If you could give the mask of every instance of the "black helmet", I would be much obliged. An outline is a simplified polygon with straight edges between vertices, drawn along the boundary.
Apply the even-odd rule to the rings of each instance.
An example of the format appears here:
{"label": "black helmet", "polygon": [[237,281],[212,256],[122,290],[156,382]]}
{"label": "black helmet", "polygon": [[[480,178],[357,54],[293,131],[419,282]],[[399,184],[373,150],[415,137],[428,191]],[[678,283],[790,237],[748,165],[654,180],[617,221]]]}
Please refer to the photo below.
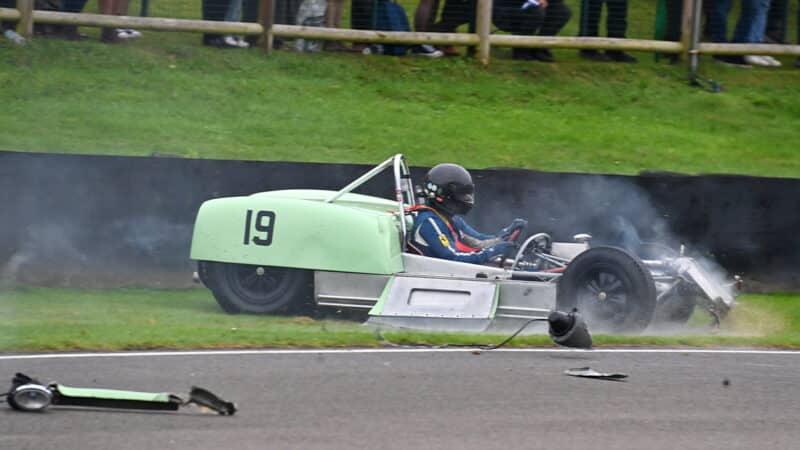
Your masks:
{"label": "black helmet", "polygon": [[464,215],[474,206],[474,186],[470,173],[460,165],[448,163],[444,163],[431,168],[425,177],[423,189],[430,205],[439,209],[450,215]]}

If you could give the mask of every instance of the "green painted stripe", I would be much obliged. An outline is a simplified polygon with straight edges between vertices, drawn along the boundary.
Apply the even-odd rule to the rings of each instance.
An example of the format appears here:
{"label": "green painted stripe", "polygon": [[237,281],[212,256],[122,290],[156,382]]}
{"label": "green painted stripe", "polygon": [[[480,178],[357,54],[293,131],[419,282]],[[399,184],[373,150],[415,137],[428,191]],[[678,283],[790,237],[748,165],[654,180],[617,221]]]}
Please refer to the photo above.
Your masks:
{"label": "green painted stripe", "polygon": [[99,398],[113,400],[124,400],[143,401],[168,403],[170,394],[166,393],[154,393],[131,391],[105,389],[79,388],[57,385],[58,392],[67,397],[84,398]]}

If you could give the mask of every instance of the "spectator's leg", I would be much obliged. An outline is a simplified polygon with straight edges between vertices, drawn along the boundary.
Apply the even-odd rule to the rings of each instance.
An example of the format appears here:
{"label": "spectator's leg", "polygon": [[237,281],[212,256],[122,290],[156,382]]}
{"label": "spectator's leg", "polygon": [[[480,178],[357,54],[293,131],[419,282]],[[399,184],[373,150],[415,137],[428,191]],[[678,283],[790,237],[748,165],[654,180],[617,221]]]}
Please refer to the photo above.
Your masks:
{"label": "spectator's leg", "polygon": [[[430,31],[435,32],[455,32],[459,26],[469,23],[475,13],[475,9],[470,0],[446,0],[442,10],[440,20],[430,26]],[[520,6],[517,3],[517,8]],[[498,0],[502,2],[504,0]]]}
{"label": "spectator's leg", "polygon": [[599,33],[599,24],[602,8],[603,0],[582,0],[580,13],[579,36],[596,37]]}
{"label": "spectator's leg", "polygon": [[325,21],[326,27],[333,28],[339,28],[341,24],[341,20],[344,7],[344,0],[327,0],[326,17]]}
{"label": "spectator's leg", "polygon": [[571,17],[571,11],[563,0],[551,0],[545,11],[544,20],[538,34],[544,36],[555,36],[564,27]]}
{"label": "spectator's leg", "polygon": [[227,7],[224,20],[231,22],[239,22],[242,17],[242,0],[230,0]]}
{"label": "spectator's leg", "polygon": [[611,38],[625,38],[627,31],[627,22],[628,0],[606,0],[607,8],[607,35]]}
{"label": "spectator's leg", "polygon": [[63,0],[62,7],[62,11],[66,12],[75,13],[80,13],[84,8],[88,0]]}
{"label": "spectator's leg", "polygon": [[[0,21],[0,32],[4,32],[7,29],[14,31],[16,27],[16,22],[6,21]],[[9,8],[16,8],[16,0],[0,0],[0,7]]]}
{"label": "spectator's leg", "polygon": [[[247,22],[254,23],[258,21],[258,0],[242,0],[242,11],[241,22]],[[275,6],[275,13],[273,23],[290,24],[294,24],[294,16],[292,16],[292,22],[290,23],[285,21],[282,11],[286,10],[286,0],[276,0],[274,4]],[[250,46],[254,46],[258,45],[259,35],[247,35],[244,39]],[[280,48],[280,42],[278,38],[273,38],[273,48]]]}
{"label": "spectator's leg", "polygon": [[414,30],[420,32],[429,31],[436,18],[439,7],[439,0],[420,0],[415,11],[414,18]]}
{"label": "spectator's leg", "polygon": [[[225,14],[227,10],[228,0],[202,0],[202,16],[203,20],[218,21],[224,21]],[[222,36],[214,33],[207,33],[203,35],[203,45],[221,45]]]}
{"label": "spectator's leg", "polygon": [[[500,30],[517,35],[534,35],[541,28],[545,18],[545,9],[540,7],[530,8],[520,11],[519,7],[519,3],[513,0],[498,0],[493,4],[492,17],[494,23]],[[519,60],[539,60],[540,49],[530,48],[512,48],[512,58]]]}
{"label": "spectator's leg", "polygon": [[[62,5],[62,11],[72,13],[80,13],[85,6],[88,0],[63,0]],[[73,40],[78,40],[86,38],[86,36],[81,34],[77,26],[75,25],[66,25],[62,27],[61,32],[66,39]]]}
{"label": "spectator's leg", "polygon": [[667,19],[665,39],[671,41],[680,41],[681,33],[682,5],[682,0],[667,0]]}
{"label": "spectator's leg", "polygon": [[[727,42],[727,19],[731,6],[731,0],[714,0],[708,16],[708,26],[712,42]],[[743,0],[746,1],[753,1],[751,0]]]}
{"label": "spectator's leg", "polygon": [[763,39],[766,22],[766,15],[769,8],[769,4],[770,0],[742,0],[742,7],[740,16],[734,33],[733,42],[740,43],[760,43]]}
{"label": "spectator's leg", "polygon": [[[580,12],[579,36],[596,37],[599,35],[599,23],[602,12],[602,7],[604,0],[582,0]],[[579,54],[582,58],[598,62],[608,62],[609,58],[598,50],[592,49],[579,50]],[[608,20],[610,20],[610,8],[609,13]]]}
{"label": "spectator's leg", "polygon": [[787,43],[786,28],[789,8],[789,4],[788,0],[772,0],[767,15],[767,20],[765,32],[765,37],[769,40],[776,43]]}
{"label": "spectator's leg", "polygon": [[[99,12],[102,14],[110,15],[114,15],[117,9],[117,0],[98,0]],[[116,29],[112,28],[102,28],[101,33],[101,41],[108,43],[112,43],[119,42],[119,39],[116,34]]]}
{"label": "spectator's leg", "polygon": [[[344,0],[327,0],[327,5],[325,13],[325,26],[329,28],[339,28],[341,25],[341,20],[344,7]],[[341,41],[329,40],[324,42],[324,49],[331,51],[345,51],[349,49],[340,42]]]}
{"label": "spectator's leg", "polygon": [[351,27],[354,29],[374,29],[374,24],[373,11],[375,0],[352,0],[351,5]]}
{"label": "spectator's leg", "polygon": [[[627,20],[628,0],[607,0],[608,13],[607,22],[607,33],[610,38],[625,38],[627,30]],[[638,59],[620,50],[607,50],[605,53],[610,59],[616,62],[631,63],[637,63]]]}

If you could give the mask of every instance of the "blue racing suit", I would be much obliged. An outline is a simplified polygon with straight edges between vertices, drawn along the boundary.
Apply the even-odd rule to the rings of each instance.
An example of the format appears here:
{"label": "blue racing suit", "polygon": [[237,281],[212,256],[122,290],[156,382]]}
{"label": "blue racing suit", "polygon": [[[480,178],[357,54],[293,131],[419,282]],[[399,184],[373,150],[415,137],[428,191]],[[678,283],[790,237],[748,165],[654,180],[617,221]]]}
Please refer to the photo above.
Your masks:
{"label": "blue racing suit", "polygon": [[513,231],[520,228],[520,223],[516,222],[503,230],[497,235],[483,234],[473,229],[459,216],[453,216],[451,220],[430,207],[421,207],[416,210],[416,216],[409,241],[409,247],[423,255],[462,262],[478,264],[483,264],[498,256],[505,255],[514,248],[514,244],[505,240]]}

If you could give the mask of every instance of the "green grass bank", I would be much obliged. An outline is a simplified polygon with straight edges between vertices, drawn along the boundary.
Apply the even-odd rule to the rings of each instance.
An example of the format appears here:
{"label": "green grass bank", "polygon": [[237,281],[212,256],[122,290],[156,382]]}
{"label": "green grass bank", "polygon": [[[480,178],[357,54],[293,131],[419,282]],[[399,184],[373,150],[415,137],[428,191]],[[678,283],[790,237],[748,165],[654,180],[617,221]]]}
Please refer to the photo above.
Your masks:
{"label": "green grass bank", "polygon": [[393,153],[404,152],[415,166],[454,160],[472,168],[507,166],[556,171],[634,174],[647,169],[691,173],[730,173],[785,177],[800,177],[800,159],[796,152],[800,114],[800,70],[790,68],[737,70],[705,61],[702,72],[724,84],[724,92],[716,94],[687,86],[685,66],[654,62],[650,54],[639,54],[639,65],[599,64],[577,59],[575,50],[556,51],[557,64],[511,61],[502,48],[487,69],[468,57],[435,60],[326,53],[312,54],[278,51],[268,58],[257,50],[227,51],[201,47],[197,35],[149,32],[141,41],[114,46],[94,41],[72,42],[41,38],[20,49],[0,40],[0,124],[0,148],[8,150],[123,155],[169,154],[203,158],[337,162],[375,164]]}

